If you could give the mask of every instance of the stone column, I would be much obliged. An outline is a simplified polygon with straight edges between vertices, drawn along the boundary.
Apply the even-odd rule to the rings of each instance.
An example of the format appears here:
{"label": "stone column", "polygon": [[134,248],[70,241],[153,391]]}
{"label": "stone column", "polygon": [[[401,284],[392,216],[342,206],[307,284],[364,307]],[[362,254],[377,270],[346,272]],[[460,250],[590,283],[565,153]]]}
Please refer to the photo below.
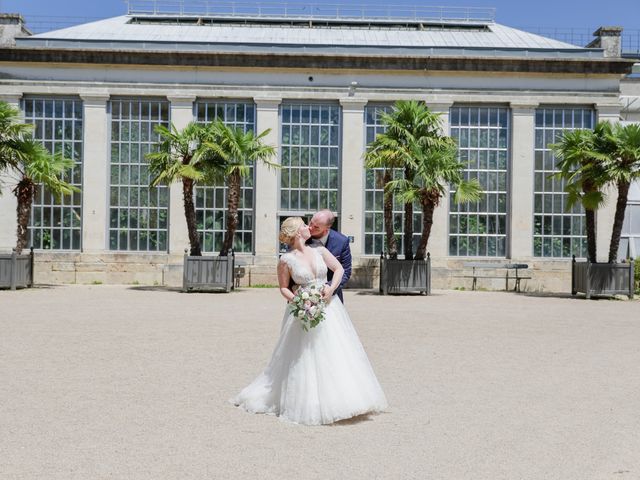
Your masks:
{"label": "stone column", "polygon": [[[15,185],[15,180],[11,175],[5,174],[0,174],[0,187],[2,191],[0,198],[0,252],[9,252],[16,246],[17,234],[17,221],[16,217],[17,201],[15,196],[11,190]],[[17,109],[20,109],[20,100],[23,95],[17,94],[8,95],[2,94],[0,100],[5,102]]]}
{"label": "stone column", "polygon": [[[277,213],[278,209],[278,194],[279,190],[277,170],[258,163],[255,167],[254,212],[254,229],[255,263],[259,264],[272,265],[277,257],[278,219]],[[270,133],[263,138],[265,144],[273,146],[276,150],[276,158],[271,160],[279,163],[280,153],[280,140],[279,109],[282,99],[278,97],[258,97],[254,98],[256,105],[256,131],[259,133],[270,128]]]}
{"label": "stone column", "polygon": [[364,172],[363,154],[365,147],[365,133],[364,108],[367,102],[363,99],[341,98],[343,124],[342,129],[342,157],[340,229],[345,235],[353,237],[355,241],[350,245],[353,256],[359,257],[364,253]]}
{"label": "stone column", "polygon": [[507,254],[509,258],[528,258],[533,256],[533,226],[534,204],[534,159],[535,137],[535,110],[538,104],[519,104],[511,103],[512,118],[511,139],[510,205],[509,225],[510,237],[510,243]]}
{"label": "stone column", "polygon": [[[431,253],[432,257],[439,259],[443,259],[449,255],[448,244],[449,220],[448,216],[450,211],[449,204],[449,189],[447,185],[446,191],[434,213],[433,224],[431,233],[427,247],[427,252]],[[442,133],[446,135],[450,134],[450,126],[449,122],[450,108],[453,102],[441,101],[435,100],[426,102],[430,110],[439,114],[442,121]]]}
{"label": "stone column", "polygon": [[107,248],[108,214],[108,201],[110,180],[108,175],[110,159],[109,154],[109,132],[107,106],[109,95],[105,93],[80,93],[83,103],[84,141],[82,198],[83,196],[82,221],[82,251],[88,253],[95,253],[104,252]]}
{"label": "stone column", "polygon": [[[613,185],[604,190],[606,196],[606,200],[604,205],[598,209],[596,216],[596,237],[597,261],[602,262],[607,262],[610,242],[614,220],[617,196],[617,190]],[[596,105],[597,117],[597,121],[607,121],[613,124],[619,123],[620,117],[621,105],[617,103],[610,105]]]}
{"label": "stone column", "polygon": [[[182,188],[182,182],[175,182],[170,185],[169,198],[169,254],[183,256],[185,249],[189,249],[189,242],[188,231],[184,211]],[[187,126],[189,122],[194,121],[193,108],[193,103],[196,99],[195,96],[181,96],[177,95],[167,97],[171,103],[170,120],[177,130],[181,130]]]}

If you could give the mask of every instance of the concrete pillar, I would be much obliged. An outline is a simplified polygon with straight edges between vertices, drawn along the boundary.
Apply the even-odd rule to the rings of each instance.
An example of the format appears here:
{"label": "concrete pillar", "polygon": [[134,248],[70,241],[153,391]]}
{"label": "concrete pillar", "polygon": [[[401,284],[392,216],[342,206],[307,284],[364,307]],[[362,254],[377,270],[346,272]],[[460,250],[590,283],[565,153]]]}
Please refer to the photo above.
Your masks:
{"label": "concrete pillar", "polygon": [[363,155],[365,147],[365,135],[364,108],[367,102],[363,99],[341,98],[343,124],[342,129],[342,157],[340,231],[344,234],[355,238],[350,247],[353,256],[361,256],[364,252],[364,168]]}
{"label": "concrete pillar", "polygon": [[[17,224],[16,215],[17,201],[15,196],[11,191],[15,184],[15,179],[10,175],[0,173],[0,188],[3,192],[0,196],[0,252],[9,252],[16,246]],[[0,100],[5,102],[17,109],[20,109],[20,100],[23,95],[18,94],[14,95],[0,95]]]}
{"label": "concrete pillar", "polygon": [[[617,189],[611,186],[604,191],[606,198],[605,204],[598,209],[596,216],[596,237],[597,261],[605,263],[608,259],[608,254],[614,219],[617,196]],[[596,105],[597,117],[597,121],[607,121],[613,124],[619,123],[620,117],[621,105],[617,103],[610,105]]]}
{"label": "concrete pillar", "polygon": [[[169,198],[169,253],[173,255],[183,255],[185,249],[189,249],[189,242],[188,231],[184,211],[184,207],[181,182],[176,182],[170,185]],[[176,95],[167,97],[171,104],[170,117],[171,123],[175,126],[177,130],[181,130],[187,126],[189,122],[194,121],[193,108],[193,104],[195,100],[195,96],[180,96]]]}
{"label": "concrete pillar", "polygon": [[82,252],[93,253],[101,252],[107,249],[109,178],[109,131],[107,110],[108,94],[104,93],[81,93],[83,104],[84,139],[83,174],[82,194],[83,200],[82,217]]}
{"label": "concrete pillar", "polygon": [[[263,164],[257,164],[255,168],[254,210],[255,214],[254,224],[255,263],[273,264],[277,257],[278,235],[278,196],[279,190],[277,170],[270,168]],[[256,130],[258,134],[269,128],[270,133],[263,138],[264,144],[275,146],[277,157],[271,160],[279,163],[280,151],[280,140],[279,109],[282,99],[277,97],[257,97],[253,99],[256,104]]]}
{"label": "concrete pillar", "polygon": [[510,185],[510,246],[507,252],[508,258],[527,258],[533,256],[533,227],[534,205],[534,159],[535,137],[535,110],[538,104],[517,104],[511,103],[512,118],[511,133],[511,162]]}
{"label": "concrete pillar", "polygon": [[[446,185],[446,191],[440,201],[440,203],[434,212],[433,225],[429,241],[427,247],[427,251],[431,253],[432,257],[440,259],[447,257],[449,254],[448,246],[449,218],[449,189]],[[439,114],[442,121],[442,132],[448,136],[450,132],[450,122],[449,118],[450,112],[450,108],[454,102],[446,102],[435,100],[426,102],[430,110]]]}

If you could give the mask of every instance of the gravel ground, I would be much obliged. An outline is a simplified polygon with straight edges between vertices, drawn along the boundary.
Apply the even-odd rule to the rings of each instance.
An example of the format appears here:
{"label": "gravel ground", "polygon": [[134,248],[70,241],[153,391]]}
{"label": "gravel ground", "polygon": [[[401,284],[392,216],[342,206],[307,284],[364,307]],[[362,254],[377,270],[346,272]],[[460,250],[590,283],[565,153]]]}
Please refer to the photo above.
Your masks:
{"label": "gravel ground", "polygon": [[276,289],[242,289],[231,294],[185,294],[160,288],[95,285],[40,288],[14,292],[0,290],[0,479],[395,479],[508,479],[640,480],[640,301],[587,300],[558,296],[534,296],[500,292],[439,291],[429,297],[383,297],[364,292],[346,291],[346,305],[390,403],[388,412],[321,427],[294,426],[269,416],[247,414],[226,402],[264,368],[277,337],[284,306]]}

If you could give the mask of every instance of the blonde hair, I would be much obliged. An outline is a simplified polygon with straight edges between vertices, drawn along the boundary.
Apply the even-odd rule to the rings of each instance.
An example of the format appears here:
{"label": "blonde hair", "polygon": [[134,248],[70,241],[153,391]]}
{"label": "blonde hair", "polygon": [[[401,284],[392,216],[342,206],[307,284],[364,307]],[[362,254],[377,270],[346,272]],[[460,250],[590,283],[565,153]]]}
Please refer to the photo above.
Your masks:
{"label": "blonde hair", "polygon": [[291,244],[293,240],[298,232],[300,228],[304,223],[303,219],[300,217],[289,217],[284,220],[281,226],[279,237],[280,242],[287,244]]}

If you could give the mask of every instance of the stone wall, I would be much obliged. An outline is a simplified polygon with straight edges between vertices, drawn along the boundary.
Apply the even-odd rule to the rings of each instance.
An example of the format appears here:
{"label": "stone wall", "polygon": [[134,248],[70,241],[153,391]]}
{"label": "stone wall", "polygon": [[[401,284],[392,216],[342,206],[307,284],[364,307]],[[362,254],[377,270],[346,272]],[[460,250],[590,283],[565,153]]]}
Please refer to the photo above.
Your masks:
{"label": "stone wall", "polygon": [[[179,255],[116,253],[103,254],[67,253],[35,253],[35,284],[89,284],[93,283],[158,285],[176,287],[182,287],[183,257]],[[570,260],[529,259],[521,259],[486,261],[492,263],[528,263],[529,269],[521,271],[521,275],[533,278],[521,281],[521,290],[533,292],[571,292],[571,275]],[[237,255],[236,268],[241,272],[237,279],[239,287],[272,285],[277,286],[276,259],[258,259],[248,255]],[[462,265],[471,259],[447,259],[442,260],[432,259],[432,284],[434,289],[471,289],[472,279],[463,277],[470,275],[471,270]],[[375,257],[355,258],[353,272],[347,288],[368,289],[377,289],[379,284],[379,259]],[[505,278],[492,279],[478,279],[477,289],[500,290],[505,288]],[[480,275],[505,275],[505,270],[485,270]],[[514,281],[509,281],[511,289]]]}
{"label": "stone wall", "polygon": [[163,254],[141,254],[105,253],[97,254],[75,253],[35,253],[34,279],[36,284],[89,284],[93,283],[116,284],[136,284],[177,286],[182,284],[182,257],[170,256]]}

